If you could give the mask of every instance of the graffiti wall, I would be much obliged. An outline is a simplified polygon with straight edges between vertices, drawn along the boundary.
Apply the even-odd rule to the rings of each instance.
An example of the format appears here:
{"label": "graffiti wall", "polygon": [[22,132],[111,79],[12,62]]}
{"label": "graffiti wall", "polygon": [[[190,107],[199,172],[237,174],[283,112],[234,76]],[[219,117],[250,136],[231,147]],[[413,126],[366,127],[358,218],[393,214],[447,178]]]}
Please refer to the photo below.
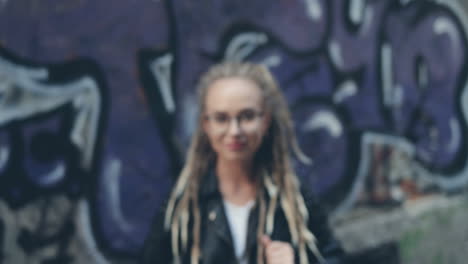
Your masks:
{"label": "graffiti wall", "polygon": [[209,1],[156,0],[97,2],[85,0],[49,1],[5,1],[0,5],[0,263],[109,263],[116,259],[131,263],[135,261],[144,241],[152,217],[165,198],[183,162],[185,149],[195,126],[196,94],[194,87],[200,74],[213,64],[224,60],[253,61],[267,65],[276,76],[292,110],[301,147],[313,162],[309,165],[297,164],[296,169],[304,183],[314,190],[333,217],[343,216],[359,206],[396,208],[406,201],[434,193],[457,193],[468,187],[468,38],[468,10],[462,1],[392,0],[359,0],[233,1],[229,0]]}

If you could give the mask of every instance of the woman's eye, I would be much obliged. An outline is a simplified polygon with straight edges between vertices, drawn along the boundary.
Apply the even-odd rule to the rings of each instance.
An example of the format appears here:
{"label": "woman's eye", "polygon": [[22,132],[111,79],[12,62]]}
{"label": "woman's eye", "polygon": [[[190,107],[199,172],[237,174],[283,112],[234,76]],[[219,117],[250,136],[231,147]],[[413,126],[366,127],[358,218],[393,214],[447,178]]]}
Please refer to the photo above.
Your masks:
{"label": "woman's eye", "polygon": [[255,117],[255,113],[252,111],[246,111],[248,112],[243,112],[240,116],[240,120],[247,121],[252,121]]}
{"label": "woman's eye", "polygon": [[215,122],[220,123],[226,123],[228,120],[229,119],[227,115],[222,115],[223,114],[219,115],[215,115],[214,118]]}

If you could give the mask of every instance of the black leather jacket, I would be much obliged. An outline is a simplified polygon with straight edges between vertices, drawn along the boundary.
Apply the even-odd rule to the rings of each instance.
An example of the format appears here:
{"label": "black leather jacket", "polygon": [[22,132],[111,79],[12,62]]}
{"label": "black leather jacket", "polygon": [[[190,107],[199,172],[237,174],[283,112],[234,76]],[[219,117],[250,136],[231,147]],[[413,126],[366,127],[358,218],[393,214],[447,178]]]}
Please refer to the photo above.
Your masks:
{"label": "black leather jacket", "polygon": [[[208,264],[212,264],[223,263],[230,264],[238,263],[235,255],[229,225],[225,213],[221,195],[218,189],[217,178],[214,173],[209,173],[205,178],[200,188],[200,197],[199,195],[201,218],[201,240],[200,244],[202,257],[199,263]],[[326,264],[344,264],[344,253],[338,242],[333,237],[328,226],[326,214],[321,210],[316,201],[308,192],[303,192],[304,199],[309,212],[309,217],[308,226],[310,230],[317,238],[319,251],[326,260]],[[164,230],[164,205],[154,219],[151,230],[145,243],[141,257],[141,263],[146,264],[168,264],[173,262],[171,246],[171,237],[169,232]],[[258,208],[256,205],[252,210],[249,217],[246,248],[250,264],[256,263]],[[273,233],[270,239],[283,241],[291,243],[291,239],[287,222],[284,214],[280,206],[276,210]],[[182,253],[182,264],[190,264],[190,250]],[[308,251],[308,254],[310,263],[319,263],[312,252]],[[299,263],[298,259],[297,249],[295,249],[296,257],[295,263]],[[190,237],[189,239],[189,250],[190,248]]]}

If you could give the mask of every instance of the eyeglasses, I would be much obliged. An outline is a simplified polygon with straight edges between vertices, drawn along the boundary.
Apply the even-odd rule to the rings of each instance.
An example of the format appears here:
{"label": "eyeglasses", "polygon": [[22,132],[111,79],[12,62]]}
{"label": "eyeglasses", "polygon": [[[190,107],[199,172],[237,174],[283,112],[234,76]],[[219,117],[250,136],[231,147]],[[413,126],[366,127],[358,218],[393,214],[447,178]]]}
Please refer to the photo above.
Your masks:
{"label": "eyeglasses", "polygon": [[260,121],[264,114],[263,112],[250,109],[241,112],[233,117],[228,114],[224,112],[218,112],[210,114],[205,114],[205,119],[210,121],[213,126],[221,131],[226,131],[231,123],[232,120],[235,120],[240,127],[245,130],[253,129],[257,127]]}

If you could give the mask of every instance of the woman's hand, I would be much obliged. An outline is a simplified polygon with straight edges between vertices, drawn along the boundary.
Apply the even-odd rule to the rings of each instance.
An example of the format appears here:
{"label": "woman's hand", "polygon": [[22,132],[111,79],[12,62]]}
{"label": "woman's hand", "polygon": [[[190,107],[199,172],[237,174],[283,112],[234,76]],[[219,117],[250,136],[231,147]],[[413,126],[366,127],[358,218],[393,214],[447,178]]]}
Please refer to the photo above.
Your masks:
{"label": "woman's hand", "polygon": [[264,235],[261,240],[263,245],[266,259],[266,264],[294,264],[294,252],[292,246],[288,243],[280,241],[272,241],[268,236]]}

